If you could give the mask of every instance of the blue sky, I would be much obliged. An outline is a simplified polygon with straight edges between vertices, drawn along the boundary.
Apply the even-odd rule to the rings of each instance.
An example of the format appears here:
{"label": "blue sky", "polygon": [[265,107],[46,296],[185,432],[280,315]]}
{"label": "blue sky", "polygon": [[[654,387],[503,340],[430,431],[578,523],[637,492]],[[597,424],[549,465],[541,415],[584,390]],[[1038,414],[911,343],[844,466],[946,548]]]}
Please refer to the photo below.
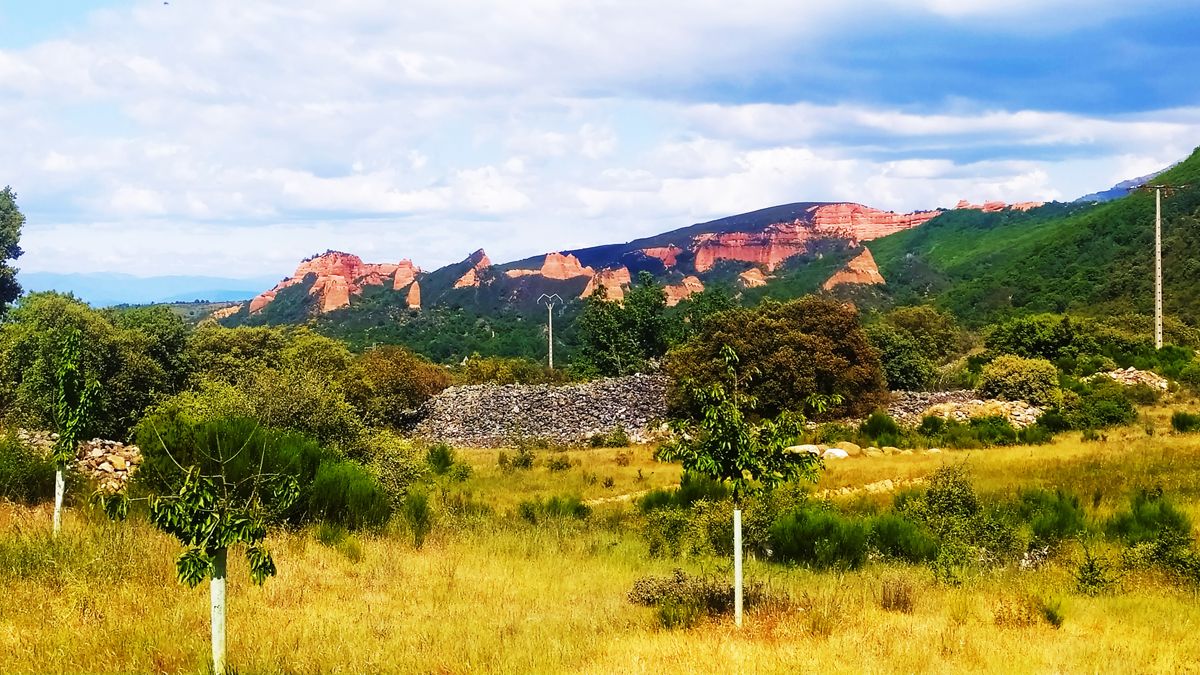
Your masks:
{"label": "blue sky", "polygon": [[623,240],[791,200],[846,200],[901,211],[952,205],[959,200],[1067,200],[1179,160],[1200,143],[1200,88],[1193,64],[1200,62],[1200,4],[1190,0],[1133,3],[1102,0],[846,0],[842,2],[537,0],[509,3],[442,0],[271,0],[0,1],[0,124],[8,131],[0,150],[0,182],[13,185],[28,219],[20,266],[28,270],[255,277],[288,273],[305,254],[337,247],[376,261],[410,258],[427,270],[462,258],[481,245],[498,261],[550,250]]}

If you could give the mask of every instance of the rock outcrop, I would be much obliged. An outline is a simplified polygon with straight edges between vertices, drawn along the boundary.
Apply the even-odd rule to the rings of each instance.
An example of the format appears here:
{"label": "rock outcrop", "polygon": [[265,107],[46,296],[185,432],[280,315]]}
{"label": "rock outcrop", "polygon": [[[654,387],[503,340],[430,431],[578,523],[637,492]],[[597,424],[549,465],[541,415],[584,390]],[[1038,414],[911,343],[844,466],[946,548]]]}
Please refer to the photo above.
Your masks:
{"label": "rock outcrop", "polygon": [[1046,202],[1020,202],[1009,204],[1002,201],[988,201],[981,204],[973,204],[965,200],[961,200],[956,204],[955,209],[969,209],[980,210],[984,212],[998,212],[1007,209],[1026,211],[1043,206]]}
{"label": "rock outcrop", "polygon": [[701,292],[706,288],[700,279],[695,276],[687,276],[680,283],[665,286],[664,289],[668,306],[674,306],[683,300],[694,294]]}
{"label": "rock outcrop", "polygon": [[877,209],[854,203],[839,203],[813,207],[812,212],[812,222],[816,227],[826,230],[837,230],[845,233],[858,241],[867,241],[885,236],[920,225],[940,214],[941,210],[921,211],[901,214]]}
{"label": "rock outcrop", "polygon": [[1169,380],[1151,371],[1139,370],[1131,366],[1131,367],[1099,373],[1084,379],[1092,379],[1096,377],[1106,377],[1126,386],[1133,386],[1140,383],[1160,391],[1167,391],[1169,387]]}
{"label": "rock outcrop", "polygon": [[401,290],[413,283],[420,271],[410,260],[403,260],[396,264],[385,263],[379,264],[364,263],[358,256],[336,251],[331,251],[301,262],[293,275],[283,280],[273,288],[258,295],[251,301],[249,309],[252,314],[260,312],[275,299],[278,293],[284,289],[304,282],[311,277],[313,281],[308,293],[315,300],[318,312],[324,313],[348,306],[353,296],[359,295],[365,286],[384,286],[390,283],[395,290]]}
{"label": "rock outcrop", "polygon": [[738,278],[741,285],[745,288],[754,288],[763,286],[767,284],[768,278],[759,268],[755,267],[740,273]]}
{"label": "rock outcrop", "polygon": [[471,254],[466,261],[472,265],[454,284],[453,288],[479,287],[481,280],[481,276],[482,272],[491,266],[491,262],[482,248]]}
{"label": "rock outcrop", "polygon": [[893,392],[886,412],[902,424],[908,426],[917,426],[925,416],[931,415],[961,422],[966,422],[975,417],[1004,416],[1017,428],[1024,428],[1034,423],[1044,410],[1022,401],[1006,401],[981,398],[973,389],[941,392]]}
{"label": "rock outcrop", "polygon": [[[96,438],[91,440],[79,443],[76,454],[76,469],[87,479],[94,482],[97,488],[106,492],[123,491],[142,462],[140,450],[137,446]],[[48,457],[59,437],[56,433],[19,429],[16,439]]]}
{"label": "rock outcrop", "polygon": [[597,287],[604,285],[608,299],[618,301],[623,300],[625,289],[633,283],[628,268],[622,266],[617,268],[607,268],[601,270],[593,276],[581,294],[583,298],[589,297]]}
{"label": "rock outcrop", "polygon": [[840,270],[833,275],[823,284],[822,289],[829,290],[842,284],[881,285],[885,282],[870,251],[865,246],[860,253],[851,260]]}
{"label": "rock outcrop", "polygon": [[520,437],[540,438],[558,444],[584,444],[593,435],[622,427],[635,442],[643,442],[655,437],[666,414],[666,379],[658,376],[635,375],[562,386],[542,385],[480,385],[451,387],[424,404],[417,412],[418,421],[413,431],[417,435],[463,447],[504,447]]}
{"label": "rock outcrop", "polygon": [[665,247],[653,247],[641,249],[641,253],[651,257],[659,259],[665,267],[670,268],[677,264],[677,255],[684,251],[673,244]]}

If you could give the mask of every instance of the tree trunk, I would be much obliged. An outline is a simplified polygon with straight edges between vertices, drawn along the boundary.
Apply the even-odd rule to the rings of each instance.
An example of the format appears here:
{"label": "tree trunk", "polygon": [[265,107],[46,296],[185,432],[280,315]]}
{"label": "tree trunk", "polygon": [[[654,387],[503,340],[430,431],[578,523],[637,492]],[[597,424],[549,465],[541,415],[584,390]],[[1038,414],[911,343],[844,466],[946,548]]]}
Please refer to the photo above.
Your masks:
{"label": "tree trunk", "polygon": [[55,504],[53,514],[53,535],[57,537],[61,529],[61,523],[62,507],[65,488],[63,470],[58,467],[55,474]]}
{"label": "tree trunk", "polygon": [[734,599],[735,623],[737,627],[741,628],[743,617],[743,585],[742,550],[741,509],[735,508],[733,512],[734,576]]}
{"label": "tree trunk", "polygon": [[226,639],[226,569],[227,549],[221,548],[215,552],[213,559],[213,572],[210,584],[211,610],[211,635],[213,670],[217,675],[225,674]]}

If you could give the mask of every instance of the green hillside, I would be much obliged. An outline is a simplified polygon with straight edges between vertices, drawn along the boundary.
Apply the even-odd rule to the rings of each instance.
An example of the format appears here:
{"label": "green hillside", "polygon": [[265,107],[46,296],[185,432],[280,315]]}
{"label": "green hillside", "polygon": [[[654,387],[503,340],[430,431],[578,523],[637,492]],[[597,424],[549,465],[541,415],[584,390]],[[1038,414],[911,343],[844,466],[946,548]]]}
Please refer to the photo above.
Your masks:
{"label": "green hillside", "polygon": [[[1145,314],[1153,311],[1153,248],[1154,194],[1141,192],[1103,205],[1052,204],[1027,212],[1007,211],[991,213],[969,210],[950,211],[919,227],[871,242],[869,246],[887,282],[887,301],[903,304],[929,300],[976,324],[1012,314],[1049,311],[1098,315],[1131,311]],[[1200,165],[1200,150],[1158,178],[1163,183],[1189,185],[1163,201],[1164,300],[1165,312],[1193,324],[1200,311]]]}

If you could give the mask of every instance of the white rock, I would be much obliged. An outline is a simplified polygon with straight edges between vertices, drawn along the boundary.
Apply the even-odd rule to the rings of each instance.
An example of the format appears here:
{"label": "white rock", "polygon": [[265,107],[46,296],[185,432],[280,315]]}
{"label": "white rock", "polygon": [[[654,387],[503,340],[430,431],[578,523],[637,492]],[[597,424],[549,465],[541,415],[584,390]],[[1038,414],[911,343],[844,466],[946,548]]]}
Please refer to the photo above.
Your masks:
{"label": "white rock", "polygon": [[825,459],[841,459],[848,458],[849,454],[845,450],[838,448],[828,448],[822,456]]}

